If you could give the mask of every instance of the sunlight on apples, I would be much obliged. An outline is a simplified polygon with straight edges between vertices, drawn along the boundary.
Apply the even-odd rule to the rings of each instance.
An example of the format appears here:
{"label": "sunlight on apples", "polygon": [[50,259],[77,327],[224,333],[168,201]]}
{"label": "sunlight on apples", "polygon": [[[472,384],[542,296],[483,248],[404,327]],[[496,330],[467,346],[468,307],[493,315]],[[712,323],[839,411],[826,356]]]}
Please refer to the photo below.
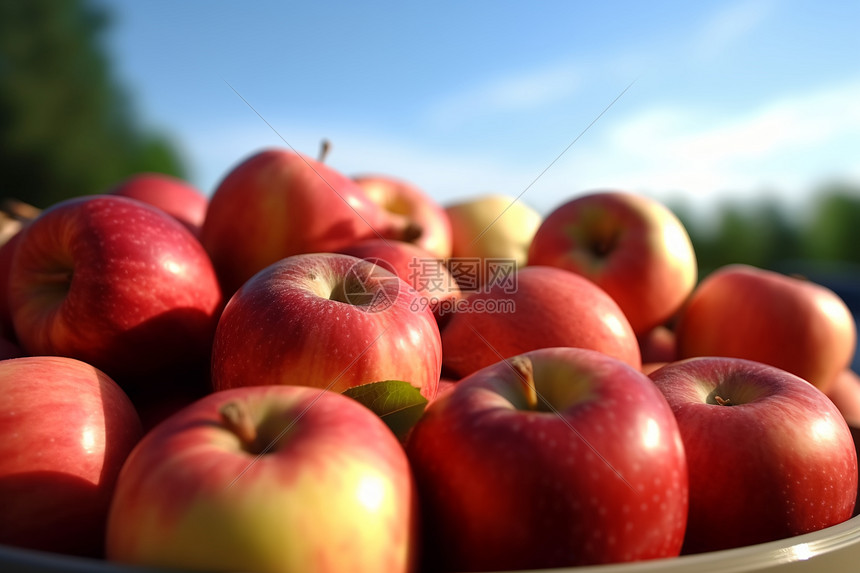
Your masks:
{"label": "sunlight on apples", "polygon": [[669,251],[672,260],[681,261],[688,261],[690,254],[690,248],[689,239],[684,228],[677,225],[667,224],[663,226],[663,241]]}
{"label": "sunlight on apples", "polygon": [[645,431],[643,437],[643,444],[645,448],[650,449],[657,447],[659,445],[661,437],[661,432],[658,423],[652,418],[647,420]]}
{"label": "sunlight on apples", "polygon": [[837,439],[836,428],[831,422],[829,418],[822,418],[815,421],[811,427],[811,431],[816,441],[823,442],[828,442]]}
{"label": "sunlight on apples", "polygon": [[97,442],[95,432],[92,428],[87,428],[83,433],[81,439],[81,443],[84,449],[88,453],[95,453],[96,443]]}
{"label": "sunlight on apples", "polygon": [[369,475],[362,478],[357,487],[357,496],[360,503],[371,512],[375,512],[379,510],[385,497],[385,483],[377,476],[373,475]]}
{"label": "sunlight on apples", "polygon": [[829,320],[840,325],[845,319],[847,314],[846,309],[842,301],[835,297],[818,297],[818,305],[823,314],[827,316]]}
{"label": "sunlight on apples", "polygon": [[629,336],[628,330],[626,329],[624,324],[615,316],[605,316],[605,323],[612,333],[622,339]]}
{"label": "sunlight on apples", "polygon": [[184,269],[184,265],[174,260],[168,258],[163,261],[162,265],[165,270],[172,274],[178,274],[182,273]]}

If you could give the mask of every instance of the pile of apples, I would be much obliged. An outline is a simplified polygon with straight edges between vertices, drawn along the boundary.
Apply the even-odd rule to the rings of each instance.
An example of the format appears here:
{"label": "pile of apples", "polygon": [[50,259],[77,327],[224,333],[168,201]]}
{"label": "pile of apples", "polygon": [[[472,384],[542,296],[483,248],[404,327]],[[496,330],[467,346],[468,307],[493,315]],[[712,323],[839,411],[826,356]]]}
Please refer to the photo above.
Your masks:
{"label": "pile of apples", "polygon": [[476,196],[443,207],[417,186],[385,175],[347,177],[319,160],[288,150],[267,148],[232,166],[209,198],[182,181],[159,175],[139,175],[100,195],[69,199],[36,213],[12,212],[0,252],[0,544],[132,564],[193,570],[394,572],[519,570],[669,558],[786,538],[838,524],[854,516],[858,485],[857,453],[849,422],[860,426],[860,381],[849,369],[857,338],[853,315],[834,292],[801,278],[735,264],[700,279],[688,232],[670,210],[653,199],[622,191],[597,191],[568,198],[544,218],[511,196]]}

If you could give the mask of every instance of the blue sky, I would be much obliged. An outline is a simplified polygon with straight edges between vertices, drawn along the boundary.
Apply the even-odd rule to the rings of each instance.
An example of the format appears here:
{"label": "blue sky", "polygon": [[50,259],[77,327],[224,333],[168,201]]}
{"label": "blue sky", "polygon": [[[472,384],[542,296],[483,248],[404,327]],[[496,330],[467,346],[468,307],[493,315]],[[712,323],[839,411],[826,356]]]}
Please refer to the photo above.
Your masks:
{"label": "blue sky", "polygon": [[597,188],[623,188],[665,199],[685,197],[705,214],[718,198],[770,194],[795,207],[804,205],[810,189],[823,180],[860,181],[860,2],[745,0],[725,2],[432,2],[268,2],[100,0],[114,15],[107,39],[114,65],[144,121],[172,135],[188,162],[191,181],[209,194],[232,165],[261,148],[286,145],[267,122],[295,149],[315,155],[323,137],[334,143],[328,163],[346,173],[381,172],[409,179],[443,203],[488,192],[517,196],[543,213],[573,196]]}

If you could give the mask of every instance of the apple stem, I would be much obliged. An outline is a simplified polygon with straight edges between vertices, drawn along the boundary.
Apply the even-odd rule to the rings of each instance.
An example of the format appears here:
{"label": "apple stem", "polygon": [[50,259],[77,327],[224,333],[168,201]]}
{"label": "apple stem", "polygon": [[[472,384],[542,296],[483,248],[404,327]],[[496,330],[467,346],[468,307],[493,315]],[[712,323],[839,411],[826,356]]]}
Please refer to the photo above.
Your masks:
{"label": "apple stem", "polygon": [[222,421],[228,430],[236,434],[245,447],[251,452],[254,448],[258,437],[256,428],[246,406],[241,402],[232,401],[223,405],[219,411]]}
{"label": "apple stem", "polygon": [[734,405],[729,397],[727,400],[718,395],[714,395],[714,400],[718,405],[723,406],[730,406]]}
{"label": "apple stem", "polygon": [[424,232],[423,227],[419,224],[410,220],[405,216],[392,211],[387,212],[388,217],[387,226],[383,232],[383,236],[388,239],[412,243],[422,236]]}
{"label": "apple stem", "polygon": [[331,149],[331,142],[327,139],[323,138],[321,142],[319,151],[318,160],[320,163],[324,163]]}
{"label": "apple stem", "polygon": [[23,222],[29,222],[36,218],[42,212],[39,208],[19,200],[12,198],[4,198],[0,203],[0,210],[11,218]]}
{"label": "apple stem", "polygon": [[597,256],[602,257],[606,256],[614,249],[617,239],[615,236],[604,236],[591,244],[592,250]]}
{"label": "apple stem", "polygon": [[521,382],[528,408],[532,410],[537,409],[538,403],[538,399],[534,381],[533,362],[527,357],[520,355],[509,359],[508,363],[518,376]]}

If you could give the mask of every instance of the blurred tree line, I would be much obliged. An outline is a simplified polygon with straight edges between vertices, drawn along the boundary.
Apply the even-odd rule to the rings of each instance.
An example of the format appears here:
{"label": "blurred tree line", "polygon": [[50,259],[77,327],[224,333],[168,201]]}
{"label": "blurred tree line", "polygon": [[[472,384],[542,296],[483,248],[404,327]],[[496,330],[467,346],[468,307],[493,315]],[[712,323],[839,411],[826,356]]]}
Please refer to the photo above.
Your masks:
{"label": "blurred tree line", "polygon": [[165,136],[147,129],[136,119],[130,100],[115,78],[101,38],[109,23],[109,16],[104,9],[84,0],[0,0],[0,196],[17,198],[41,208],[68,197],[101,192],[132,173],[150,171],[184,177],[184,170],[179,157]]}
{"label": "blurred tree line", "polygon": [[860,270],[860,187],[839,183],[828,183],[813,191],[813,200],[800,211],[790,211],[775,199],[724,202],[705,222],[684,201],[677,201],[669,206],[686,225],[698,257],[702,277],[717,267],[732,263],[743,263],[785,272],[804,267],[812,270],[847,269]]}

